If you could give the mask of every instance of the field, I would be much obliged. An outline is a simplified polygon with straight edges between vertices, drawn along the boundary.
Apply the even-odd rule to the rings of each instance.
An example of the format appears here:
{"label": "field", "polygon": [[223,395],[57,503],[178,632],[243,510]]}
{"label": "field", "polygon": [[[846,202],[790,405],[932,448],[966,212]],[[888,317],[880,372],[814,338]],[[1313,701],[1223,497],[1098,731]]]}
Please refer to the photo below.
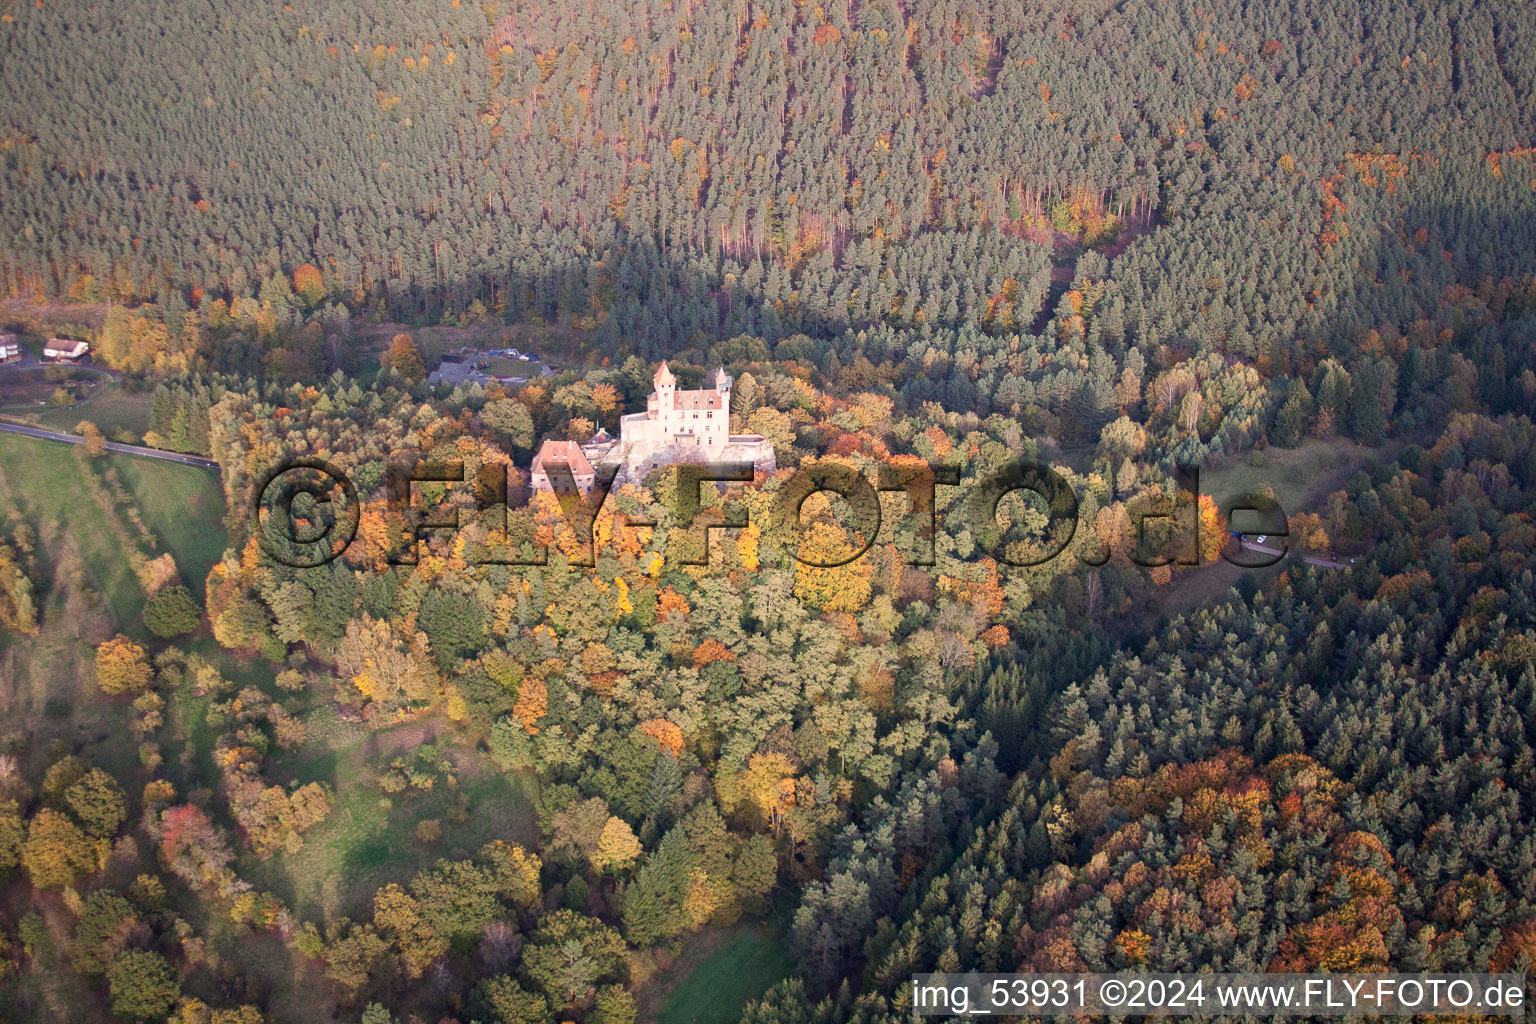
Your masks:
{"label": "field", "polygon": [[759,998],[769,987],[794,972],[794,960],[767,926],[740,925],[705,946],[712,951],[689,970],[687,954],[675,967],[688,972],[662,999],[655,1016],[656,1024],[730,1024],[740,1019],[742,1010],[749,1001]]}
{"label": "field", "polygon": [[[334,790],[337,801],[328,819],[307,833],[298,853],[284,853],[262,862],[248,855],[240,866],[240,875],[282,896],[304,916],[325,919],[364,911],[375,890],[393,882],[402,882],[440,857],[467,857],[494,838],[534,847],[538,840],[531,775],[507,775],[459,742],[445,742],[442,757],[454,765],[456,783],[439,782],[426,792],[410,789],[388,796],[372,779],[370,770],[434,742],[449,724],[437,719],[414,721],[381,731],[339,720],[327,693],[315,693],[303,715],[309,737],[302,747],[276,759],[268,777],[284,785],[322,782]],[[431,844],[417,840],[415,825],[428,818],[440,821],[444,837]]]}
{"label": "field", "polygon": [[125,554],[109,532],[94,522],[97,510],[87,485],[81,450],[56,442],[0,433],[0,460],[10,501],[19,504],[21,514],[36,530],[51,554],[77,550],[86,571],[78,582],[105,599],[104,612],[110,617],[111,625],[131,634],[143,630],[139,617],[143,604],[143,594]]}
{"label": "field", "polygon": [[88,397],[69,406],[46,405],[46,400],[62,383],[45,380],[39,371],[26,371],[26,383],[0,385],[0,415],[13,420],[56,431],[73,432],[76,425],[83,420],[91,421],[111,439],[121,432],[130,433],[137,442],[148,429],[153,398],[151,393],[129,391],[103,374],[92,381],[67,385],[73,388],[88,387]]}
{"label": "field", "polygon": [[76,425],[83,420],[90,421],[111,439],[120,430],[134,435],[136,442],[149,428],[149,418],[154,396],[147,392],[130,392],[115,384],[97,384],[88,399],[68,407],[48,407],[36,413],[37,425],[53,430],[73,432]]}
{"label": "field", "polygon": [[[42,734],[73,740],[88,736],[112,748],[111,764],[131,760],[122,735],[105,730],[104,723],[117,717],[115,710],[105,714],[92,684],[91,651],[95,644],[119,631],[142,641],[149,637],[141,619],[144,593],[115,532],[105,520],[91,494],[83,450],[53,442],[0,433],[0,491],[4,491],[3,519],[24,521],[37,533],[41,583],[38,596],[43,629],[36,638],[0,641],[0,716],[17,727],[45,724]],[[223,551],[222,498],[216,478],[207,471],[169,463],[154,463],[107,455],[105,464],[115,468],[150,529],[175,557],[189,583],[199,592],[211,562]],[[185,506],[204,510],[198,517],[178,514]]]}
{"label": "field", "polygon": [[[24,522],[36,532],[42,631],[32,638],[0,637],[0,735],[29,735],[22,759],[35,776],[62,750],[73,751],[128,783],[146,778],[138,764],[137,740],[122,726],[125,708],[101,695],[94,684],[93,647],[118,631],[149,643],[141,615],[145,597],[120,538],[130,529],[119,516],[108,522],[94,496],[91,476],[111,467],[161,550],[171,551],[189,587],[201,596],[207,572],[225,550],[224,502],[216,474],[195,468],[111,454],[93,465],[79,447],[0,433],[0,523]],[[372,770],[432,743],[451,723],[427,718],[380,731],[337,719],[327,679],[317,691],[284,701],[307,724],[308,738],[300,748],[274,758],[266,774],[283,785],[322,781],[336,791],[336,806],[327,820],[309,832],[302,849],[263,860],[243,850],[237,869],[261,889],[277,893],[307,919],[324,921],[365,911],[374,890],[392,881],[402,882],[440,857],[468,856],[494,838],[537,845],[531,774],[507,774],[463,743],[443,742],[442,759],[454,767],[431,788],[384,795]],[[212,697],[184,687],[170,695],[160,741],[170,753],[165,772],[181,794],[214,793],[218,784],[211,757],[219,730],[206,720]],[[177,906],[231,963],[254,974],[295,978],[290,952],[272,936],[250,936],[190,899]],[[204,629],[175,645],[210,662],[238,688],[251,686],[278,697],[270,665],[240,660],[218,646]],[[58,1019],[93,1020],[91,994],[49,984],[33,991]],[[297,984],[269,994],[278,1019],[304,1019],[314,1008],[311,994]],[[441,821],[443,838],[431,843],[417,839],[416,824],[426,818]],[[230,824],[218,798],[213,800],[220,821]]]}
{"label": "field", "polygon": [[121,455],[108,456],[131,494],[144,521],[174,556],[184,582],[201,599],[206,577],[212,566],[223,557],[226,540],[222,518],[226,510],[218,476],[213,472],[189,466]]}
{"label": "field", "polygon": [[[1286,515],[1317,511],[1327,496],[1343,487],[1354,473],[1376,461],[1393,457],[1401,445],[1370,449],[1345,438],[1315,439],[1293,449],[1271,447],[1245,455],[1201,474],[1201,493],[1211,495],[1221,507],[1265,484],[1270,486]],[[1275,567],[1257,570],[1245,569],[1224,561],[1177,574],[1169,587],[1155,592],[1138,617],[1138,623],[1147,629],[1162,616],[1171,617],[1220,599],[1247,574],[1262,581],[1283,570],[1290,562],[1283,561]],[[1253,525],[1240,516],[1236,528],[1252,529]]]}
{"label": "field", "polygon": [[[94,587],[106,600],[118,630],[142,637],[143,594],[121,547],[99,522],[84,474],[82,450],[56,442],[0,433],[0,460],[12,500],[21,504],[23,516],[41,533],[55,523],[68,530],[71,542],[79,547]],[[217,476],[200,468],[115,455],[104,456],[103,465],[115,469],[148,527],[175,558],[185,581],[200,594],[207,571],[223,554],[223,497]]]}
{"label": "field", "polygon": [[1384,454],[1382,450],[1365,447],[1350,439],[1337,437],[1328,439],[1314,439],[1293,449],[1271,447],[1232,459],[1222,466],[1201,472],[1201,491],[1210,495],[1221,505],[1262,485],[1271,486],[1277,500],[1288,515],[1311,510],[1328,494],[1340,488],[1355,471]]}
{"label": "field", "polygon": [[[93,495],[91,474],[113,467],[163,550],[170,549],[196,589],[223,543],[221,492],[215,475],[190,467],[108,456],[102,465],[91,466],[82,448],[0,433],[0,517],[8,533],[23,522],[35,532],[35,591],[41,618],[40,634],[30,638],[0,637],[0,734],[17,749],[25,770],[34,777],[62,752],[74,752],[129,785],[143,777],[134,736],[123,726],[125,711],[121,701],[105,699],[96,688],[92,648],[118,631],[146,641],[142,620],[143,592],[119,538],[126,525],[117,517],[105,517]],[[104,1019],[101,1002],[92,992],[67,983],[69,971],[33,971],[36,986],[29,991],[39,1013],[57,1019],[88,1021]],[[57,945],[66,933],[70,916],[60,904],[49,904],[42,915]],[[177,505],[194,504],[207,512],[204,520],[170,514]],[[40,951],[44,963],[55,953]]]}

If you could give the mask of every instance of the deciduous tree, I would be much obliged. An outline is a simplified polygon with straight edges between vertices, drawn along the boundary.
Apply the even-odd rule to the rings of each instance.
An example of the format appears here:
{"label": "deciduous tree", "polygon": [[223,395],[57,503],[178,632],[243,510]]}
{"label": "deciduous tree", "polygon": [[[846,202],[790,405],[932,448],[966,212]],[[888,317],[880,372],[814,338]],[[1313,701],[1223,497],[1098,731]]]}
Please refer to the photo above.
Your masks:
{"label": "deciduous tree", "polygon": [[158,953],[134,950],[122,953],[113,961],[107,972],[113,1013],[126,1020],[139,1021],[163,1020],[180,997],[181,990],[169,963]]}
{"label": "deciduous tree", "polygon": [[30,824],[21,859],[34,885],[39,889],[61,890],[97,869],[97,851],[89,837],[64,815],[50,808],[41,808]]}
{"label": "deciduous tree", "polygon": [[148,660],[144,649],[121,633],[97,646],[96,654],[96,668],[98,685],[108,695],[137,694],[148,687],[153,677],[153,669]]}

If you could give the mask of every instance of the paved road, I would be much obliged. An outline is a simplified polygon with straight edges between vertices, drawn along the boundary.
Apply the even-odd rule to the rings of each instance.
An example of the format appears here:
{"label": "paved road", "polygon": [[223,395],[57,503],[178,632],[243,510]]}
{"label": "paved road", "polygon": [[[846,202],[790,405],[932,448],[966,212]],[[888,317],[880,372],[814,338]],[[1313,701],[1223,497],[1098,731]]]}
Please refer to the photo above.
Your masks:
{"label": "paved road", "polygon": [[[1252,551],[1264,553],[1279,557],[1285,556],[1286,552],[1267,545],[1263,545],[1243,537],[1240,541],[1242,549]],[[1346,568],[1348,563],[1337,559],[1330,559],[1313,556],[1302,556],[1302,560],[1308,564],[1320,567],[1335,569]]]}
{"label": "paved road", "polygon": [[15,371],[47,369],[51,367],[61,367],[65,370],[79,370],[116,380],[121,380],[123,376],[122,371],[88,362],[83,364],[65,363],[46,363],[39,360],[30,350],[23,345],[21,360],[0,365],[0,374]]}
{"label": "paved road", "polygon": [[[196,456],[110,441],[104,445],[110,451],[127,455],[167,461],[217,471],[220,465],[212,460]],[[14,433],[36,438],[59,441],[72,444],[84,444],[84,438],[80,436],[11,423],[0,422],[0,432]]]}

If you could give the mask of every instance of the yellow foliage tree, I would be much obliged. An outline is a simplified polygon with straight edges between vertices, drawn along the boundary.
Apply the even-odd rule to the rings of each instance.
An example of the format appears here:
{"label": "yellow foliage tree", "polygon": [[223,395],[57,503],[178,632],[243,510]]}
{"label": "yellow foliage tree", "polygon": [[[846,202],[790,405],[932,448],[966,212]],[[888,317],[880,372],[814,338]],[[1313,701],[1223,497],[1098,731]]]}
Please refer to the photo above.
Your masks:
{"label": "yellow foliage tree", "polygon": [[0,625],[24,635],[34,635],[39,628],[36,606],[32,596],[31,583],[22,565],[18,562],[15,550],[9,545],[0,543]]}
{"label": "yellow foliage tree", "polygon": [[337,645],[338,666],[364,696],[390,711],[426,703],[437,694],[438,676],[423,633],[418,632],[408,635],[403,643],[387,620],[376,620],[365,614],[361,620],[349,623],[346,634]]}
{"label": "yellow foliage tree", "polygon": [[836,612],[861,610],[867,605],[871,596],[871,560],[865,555],[846,563],[828,568],[809,563],[832,563],[847,557],[854,549],[838,527],[824,521],[815,521],[805,532],[797,564],[794,594],[809,605],[819,610]]}
{"label": "yellow foliage tree", "polygon": [[113,638],[103,642],[96,650],[96,667],[98,684],[105,694],[118,695],[141,692],[149,687],[152,677],[152,668],[146,656],[145,650],[121,633]]}
{"label": "yellow foliage tree", "polygon": [[1288,525],[1290,543],[1302,554],[1325,553],[1330,548],[1330,540],[1319,516],[1314,513],[1302,513],[1290,517]]}
{"label": "yellow foliage tree", "polygon": [[600,412],[606,414],[618,407],[619,397],[617,390],[610,384],[605,383],[594,386],[592,390],[592,402]]}
{"label": "yellow foliage tree", "polygon": [[1215,563],[1220,557],[1220,553],[1228,538],[1228,525],[1212,497],[1201,493],[1198,504],[1199,530],[1199,556],[1201,565]]}
{"label": "yellow foliage tree", "polygon": [[610,816],[604,824],[596,849],[592,857],[593,866],[600,870],[617,872],[628,868],[637,860],[642,851],[642,846],[627,822],[616,816]]}
{"label": "yellow foliage tree", "polygon": [[21,861],[36,888],[47,890],[62,890],[96,869],[98,862],[96,848],[87,835],[63,814],[49,808],[42,808],[32,821],[21,854]]}
{"label": "yellow foliage tree", "polygon": [[376,927],[385,935],[391,938],[399,948],[402,962],[410,978],[420,978],[435,960],[448,951],[448,940],[435,934],[433,928],[421,917],[419,901],[395,884],[390,884],[376,893],[373,906],[373,920]]}
{"label": "yellow foliage tree", "polygon": [[99,457],[107,454],[106,440],[100,429],[94,424],[89,421],[82,420],[75,426],[75,431],[84,438],[84,447],[87,454],[92,457]]}
{"label": "yellow foliage tree", "polygon": [[730,896],[726,893],[722,893],[721,888],[702,868],[695,868],[690,877],[689,884],[683,902],[683,910],[694,927],[700,927],[709,922]]}
{"label": "yellow foliage tree", "polygon": [[749,521],[748,525],[739,534],[737,538],[737,552],[743,567],[749,571],[756,571],[759,567],[759,546],[761,531],[754,522]]}
{"label": "yellow foliage tree", "polygon": [[782,825],[783,816],[795,803],[794,766],[786,755],[779,753],[752,754],[746,769],[722,789],[722,796],[732,803],[745,802],[758,813],[761,820],[778,832]]}

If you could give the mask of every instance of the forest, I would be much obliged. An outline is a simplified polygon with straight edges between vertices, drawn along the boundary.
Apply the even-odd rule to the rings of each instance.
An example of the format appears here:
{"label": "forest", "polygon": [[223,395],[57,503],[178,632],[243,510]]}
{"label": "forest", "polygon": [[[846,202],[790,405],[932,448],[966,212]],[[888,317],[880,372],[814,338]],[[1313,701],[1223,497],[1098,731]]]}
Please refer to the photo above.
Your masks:
{"label": "forest", "polygon": [[[42,375],[79,447],[0,434],[0,1022],[611,1024],[867,1024],[911,1018],[911,975],[931,971],[1529,972],[1536,944],[1536,24],[1508,0],[1368,0],[1364,3],[651,0],[620,6],[555,0],[376,0],[363,4],[0,2],[0,325],[34,351],[55,332],[90,340],[97,383]],[[668,465],[584,508],[530,487],[529,459],[549,439],[583,442],[645,407],[662,357],[687,389],[722,367],[735,377],[729,426],[770,440],[778,470],[711,487]],[[337,466],[358,495],[357,537],[308,568],[260,502],[265,480],[302,457]],[[445,354],[515,340],[547,355],[544,377],[452,385],[427,380]],[[978,519],[972,496],[1022,464],[1045,465],[1074,495],[1076,525],[1061,557],[1046,503],[1017,491]],[[493,515],[467,486],[417,484],[405,535],[387,480],[401,460],[507,470]],[[880,526],[824,491],[786,513],[797,473],[879,480]],[[734,971],[749,946],[765,974],[690,1017],[677,994]],[[106,451],[105,438],[213,458],[218,471],[155,467]],[[1230,566],[1239,534],[1280,531],[1291,556],[1262,570]],[[1285,517],[1259,529],[1241,508],[1277,501]],[[324,528],[336,506],[297,504],[305,530]],[[912,481],[942,470],[929,516]],[[1199,498],[1180,493],[1180,466],[1201,468]],[[40,420],[0,396],[0,419]]]}

